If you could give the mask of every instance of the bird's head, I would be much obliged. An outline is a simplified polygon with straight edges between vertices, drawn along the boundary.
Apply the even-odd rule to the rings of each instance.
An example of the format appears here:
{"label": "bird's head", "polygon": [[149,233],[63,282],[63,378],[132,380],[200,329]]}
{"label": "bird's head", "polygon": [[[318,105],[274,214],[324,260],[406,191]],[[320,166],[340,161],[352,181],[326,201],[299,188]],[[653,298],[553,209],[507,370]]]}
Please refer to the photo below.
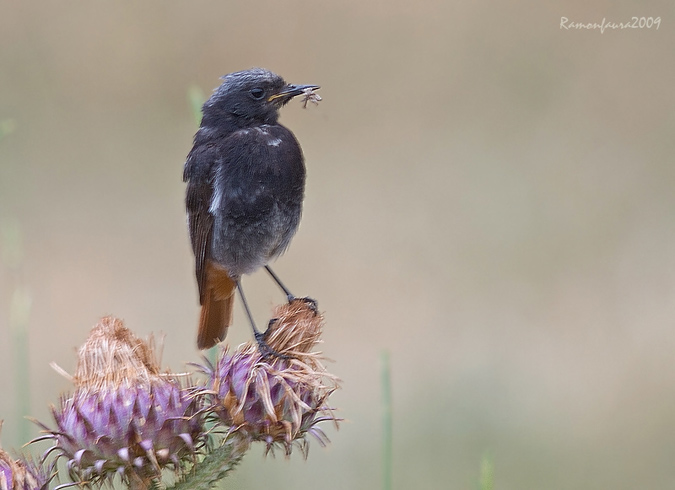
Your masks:
{"label": "bird's head", "polygon": [[295,96],[303,94],[308,90],[319,89],[317,85],[296,85],[286,84],[282,77],[262,68],[254,68],[249,70],[232,73],[222,77],[223,82],[203,106],[203,118],[202,125],[212,125],[225,122],[240,127],[262,124],[275,124],[279,118],[278,110]]}

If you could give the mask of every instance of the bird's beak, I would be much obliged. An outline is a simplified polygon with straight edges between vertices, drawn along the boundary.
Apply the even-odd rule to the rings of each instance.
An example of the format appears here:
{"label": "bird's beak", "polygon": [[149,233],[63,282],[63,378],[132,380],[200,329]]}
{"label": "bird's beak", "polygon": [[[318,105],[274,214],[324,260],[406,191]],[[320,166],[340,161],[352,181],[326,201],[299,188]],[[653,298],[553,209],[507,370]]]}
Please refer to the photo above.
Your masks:
{"label": "bird's beak", "polygon": [[319,89],[320,87],[316,85],[296,85],[288,84],[280,91],[270,96],[267,100],[270,102],[275,101],[283,103],[287,102],[294,97],[302,94],[308,92]]}

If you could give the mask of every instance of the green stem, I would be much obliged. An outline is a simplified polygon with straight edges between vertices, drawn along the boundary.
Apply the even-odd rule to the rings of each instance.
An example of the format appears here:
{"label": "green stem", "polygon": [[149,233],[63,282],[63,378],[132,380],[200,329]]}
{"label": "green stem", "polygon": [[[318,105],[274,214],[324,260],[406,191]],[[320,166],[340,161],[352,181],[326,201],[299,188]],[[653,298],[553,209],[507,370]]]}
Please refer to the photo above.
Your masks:
{"label": "green stem", "polygon": [[198,126],[201,122],[202,116],[202,106],[206,98],[202,90],[199,86],[193,85],[188,88],[187,96],[190,107],[195,121]]}
{"label": "green stem", "polygon": [[31,296],[27,289],[17,287],[13,294],[10,309],[10,326],[12,334],[12,338],[14,357],[15,385],[15,407],[19,429],[19,439],[22,445],[30,439],[30,422],[23,417],[30,412],[30,391],[28,329],[28,322],[31,305]]}
{"label": "green stem", "polygon": [[392,488],[393,435],[392,424],[392,402],[391,383],[390,360],[388,351],[381,352],[381,376],[382,398],[382,428],[383,432],[382,449],[382,486],[383,490],[391,490]]}
{"label": "green stem", "polygon": [[168,490],[211,490],[218,481],[226,476],[241,460],[249,445],[239,440],[235,436],[220,447],[208,453],[202,461],[195,465],[192,471]]}
{"label": "green stem", "polygon": [[0,264],[2,268],[2,274],[9,277],[12,285],[12,295],[9,307],[9,326],[14,365],[15,379],[15,391],[14,400],[18,430],[19,446],[28,441],[30,437],[30,426],[25,417],[30,411],[30,390],[28,328],[31,306],[31,297],[29,289],[22,285],[21,277],[24,253],[22,243],[22,235],[20,225],[14,218],[4,218],[0,223]]}
{"label": "green stem", "polygon": [[493,490],[494,486],[494,464],[492,459],[490,455],[486,453],[483,457],[481,462],[480,475],[479,486],[480,490]]}

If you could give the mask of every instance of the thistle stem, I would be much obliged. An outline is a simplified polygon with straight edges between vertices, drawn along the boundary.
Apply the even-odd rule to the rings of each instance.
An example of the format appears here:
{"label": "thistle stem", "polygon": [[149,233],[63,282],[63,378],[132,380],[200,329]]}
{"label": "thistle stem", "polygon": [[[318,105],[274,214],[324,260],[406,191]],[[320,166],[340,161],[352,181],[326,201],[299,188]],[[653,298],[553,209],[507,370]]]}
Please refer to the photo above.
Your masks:
{"label": "thistle stem", "polygon": [[232,440],[209,453],[199,464],[195,465],[192,471],[168,490],[212,490],[215,483],[225,477],[241,460],[249,445],[240,443]]}
{"label": "thistle stem", "polygon": [[392,420],[392,403],[391,382],[390,361],[389,352],[385,350],[381,354],[381,378],[382,400],[382,428],[383,432],[382,447],[382,486],[383,490],[392,490],[393,435]]}

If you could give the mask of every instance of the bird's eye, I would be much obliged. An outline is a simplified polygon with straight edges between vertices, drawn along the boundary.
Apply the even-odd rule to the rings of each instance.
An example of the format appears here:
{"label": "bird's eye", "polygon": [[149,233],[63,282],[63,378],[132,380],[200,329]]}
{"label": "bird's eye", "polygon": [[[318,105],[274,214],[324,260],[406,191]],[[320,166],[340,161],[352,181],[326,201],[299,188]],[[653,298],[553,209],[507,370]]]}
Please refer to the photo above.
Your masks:
{"label": "bird's eye", "polygon": [[259,100],[263,98],[264,96],[264,90],[261,88],[252,88],[250,92],[251,95],[254,99]]}

